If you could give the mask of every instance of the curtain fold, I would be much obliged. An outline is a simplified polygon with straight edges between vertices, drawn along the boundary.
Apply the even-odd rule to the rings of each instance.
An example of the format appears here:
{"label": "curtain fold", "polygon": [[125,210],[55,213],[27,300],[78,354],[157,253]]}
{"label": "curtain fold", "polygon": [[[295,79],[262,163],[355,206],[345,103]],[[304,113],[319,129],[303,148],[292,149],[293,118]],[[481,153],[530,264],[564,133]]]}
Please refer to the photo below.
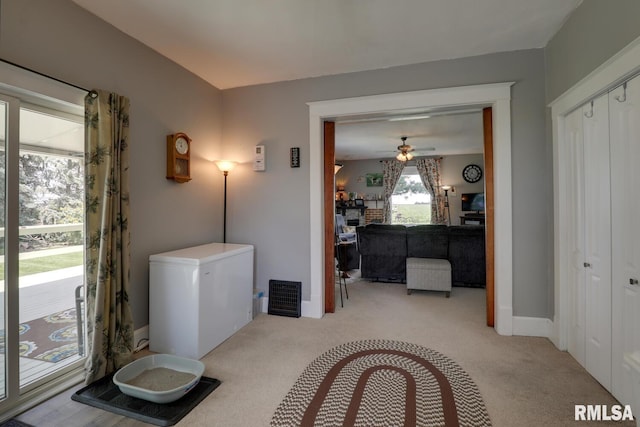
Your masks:
{"label": "curtain fold", "polygon": [[405,163],[395,160],[382,160],[383,172],[383,193],[384,197],[383,212],[383,223],[387,224],[391,224],[391,197],[400,178],[405,165]]}
{"label": "curtain fold", "polygon": [[128,151],[129,129],[129,99],[103,90],[92,91],[85,98],[85,131],[86,217],[85,221],[86,249],[85,259],[86,267],[85,307],[87,320],[87,358],[85,366],[86,376],[84,381],[88,384],[118,369],[131,361],[133,352],[133,323],[129,300],[130,258],[130,236],[128,227],[129,211],[129,156]]}
{"label": "curtain fold", "polygon": [[431,194],[431,224],[447,224],[447,217],[445,214],[445,203],[441,188],[442,186],[440,172],[441,159],[427,158],[421,158],[416,160],[416,167],[422,182],[426,189]]}

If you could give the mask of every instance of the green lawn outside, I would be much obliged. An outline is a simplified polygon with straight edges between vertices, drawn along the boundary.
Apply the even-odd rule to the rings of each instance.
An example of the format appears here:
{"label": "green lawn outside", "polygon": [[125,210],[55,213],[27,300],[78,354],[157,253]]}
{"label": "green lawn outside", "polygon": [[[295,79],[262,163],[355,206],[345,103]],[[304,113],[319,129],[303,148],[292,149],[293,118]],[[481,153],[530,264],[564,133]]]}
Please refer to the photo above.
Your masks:
{"label": "green lawn outside", "polygon": [[431,221],[431,208],[429,204],[407,204],[405,205],[397,204],[393,206],[393,224],[429,224]]}
{"label": "green lawn outside", "polygon": [[[37,258],[20,260],[19,264],[19,276],[23,276],[76,266],[83,264],[83,251],[78,252],[68,253]],[[0,277],[4,279],[4,264],[0,264]]]}

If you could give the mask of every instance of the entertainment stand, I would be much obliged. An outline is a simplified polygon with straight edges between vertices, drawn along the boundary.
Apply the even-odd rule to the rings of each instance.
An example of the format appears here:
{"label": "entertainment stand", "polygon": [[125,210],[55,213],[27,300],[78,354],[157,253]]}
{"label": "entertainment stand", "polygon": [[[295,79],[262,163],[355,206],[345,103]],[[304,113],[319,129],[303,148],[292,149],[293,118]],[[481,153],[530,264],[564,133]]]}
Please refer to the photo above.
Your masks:
{"label": "entertainment stand", "polygon": [[485,217],[484,213],[467,213],[469,214],[461,215],[460,218],[460,224],[462,225],[466,225],[468,220],[469,221],[473,221],[473,225],[477,223],[481,225],[485,225]]}

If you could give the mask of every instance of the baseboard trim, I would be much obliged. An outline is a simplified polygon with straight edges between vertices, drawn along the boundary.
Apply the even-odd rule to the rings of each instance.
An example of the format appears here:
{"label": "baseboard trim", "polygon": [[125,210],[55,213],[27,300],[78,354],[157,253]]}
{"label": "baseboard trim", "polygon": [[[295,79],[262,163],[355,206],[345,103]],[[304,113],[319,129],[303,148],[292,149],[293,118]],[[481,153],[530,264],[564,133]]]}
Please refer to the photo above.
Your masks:
{"label": "baseboard trim", "polygon": [[529,336],[550,338],[553,328],[553,323],[550,319],[544,318],[525,317],[513,316],[513,335],[522,336]]}
{"label": "baseboard trim", "polygon": [[[314,307],[311,301],[305,300],[301,300],[301,317],[317,318],[321,318],[322,316],[315,312]],[[268,313],[268,297],[261,297],[261,313]]]}
{"label": "baseboard trim", "polygon": [[149,345],[149,327],[150,326],[146,325],[134,331],[134,352],[138,352]]}

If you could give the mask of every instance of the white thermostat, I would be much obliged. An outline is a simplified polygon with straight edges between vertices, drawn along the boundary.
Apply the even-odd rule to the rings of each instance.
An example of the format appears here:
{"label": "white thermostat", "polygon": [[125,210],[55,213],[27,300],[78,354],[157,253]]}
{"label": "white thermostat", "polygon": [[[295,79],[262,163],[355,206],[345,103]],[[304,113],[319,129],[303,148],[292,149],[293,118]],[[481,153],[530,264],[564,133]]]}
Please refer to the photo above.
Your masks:
{"label": "white thermostat", "polygon": [[255,146],[254,158],[253,169],[255,171],[265,171],[265,146],[263,145],[259,145]]}

